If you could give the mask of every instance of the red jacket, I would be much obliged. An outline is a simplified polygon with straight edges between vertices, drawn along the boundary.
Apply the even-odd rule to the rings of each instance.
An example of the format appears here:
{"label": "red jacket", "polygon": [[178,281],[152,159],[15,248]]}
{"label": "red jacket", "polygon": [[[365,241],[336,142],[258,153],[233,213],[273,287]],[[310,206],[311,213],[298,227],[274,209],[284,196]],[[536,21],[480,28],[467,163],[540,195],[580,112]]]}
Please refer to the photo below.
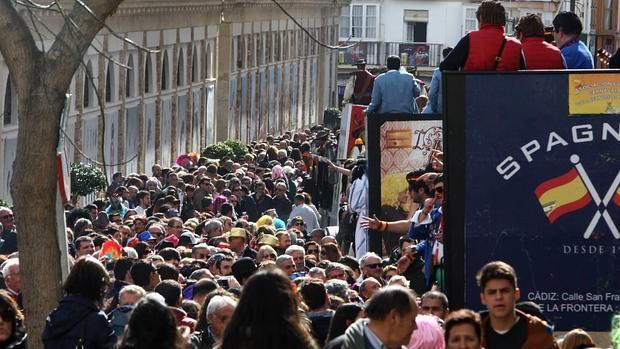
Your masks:
{"label": "red jacket", "polygon": [[544,38],[540,37],[528,37],[521,40],[526,68],[527,70],[544,69],[565,69],[565,63],[560,51],[557,47],[550,44],[544,41]]}
{"label": "red jacket", "polygon": [[374,82],[375,77],[369,72],[365,70],[359,70],[351,74],[356,76],[354,90],[354,103],[366,105],[370,104]]}
{"label": "red jacket", "polygon": [[519,70],[521,59],[521,43],[515,39],[506,37],[502,26],[485,24],[481,26],[480,30],[469,33],[469,47],[467,59],[463,68],[464,71],[494,71],[495,59],[499,51],[504,37],[507,40],[499,63],[497,67],[497,71],[514,71]]}

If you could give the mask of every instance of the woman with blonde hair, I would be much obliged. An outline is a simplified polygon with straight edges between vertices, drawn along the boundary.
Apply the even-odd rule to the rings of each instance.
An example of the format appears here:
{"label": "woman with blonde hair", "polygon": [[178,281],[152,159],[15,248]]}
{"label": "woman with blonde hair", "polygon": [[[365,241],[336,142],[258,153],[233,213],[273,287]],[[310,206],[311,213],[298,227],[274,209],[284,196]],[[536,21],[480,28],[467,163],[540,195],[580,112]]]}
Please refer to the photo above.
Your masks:
{"label": "woman with blonde hair", "polygon": [[275,261],[277,257],[277,254],[274,248],[268,245],[263,245],[258,249],[256,259],[257,264],[261,264],[263,261],[268,260]]}

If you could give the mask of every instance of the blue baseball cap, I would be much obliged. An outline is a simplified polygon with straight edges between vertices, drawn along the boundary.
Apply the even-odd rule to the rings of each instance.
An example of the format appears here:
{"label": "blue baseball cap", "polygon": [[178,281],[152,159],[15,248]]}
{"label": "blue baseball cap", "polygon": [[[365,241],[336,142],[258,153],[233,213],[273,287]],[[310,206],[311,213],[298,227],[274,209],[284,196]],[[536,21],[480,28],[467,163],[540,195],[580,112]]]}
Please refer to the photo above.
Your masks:
{"label": "blue baseball cap", "polygon": [[152,236],[150,232],[148,231],[143,231],[137,235],[137,238],[141,241],[156,240],[156,238]]}

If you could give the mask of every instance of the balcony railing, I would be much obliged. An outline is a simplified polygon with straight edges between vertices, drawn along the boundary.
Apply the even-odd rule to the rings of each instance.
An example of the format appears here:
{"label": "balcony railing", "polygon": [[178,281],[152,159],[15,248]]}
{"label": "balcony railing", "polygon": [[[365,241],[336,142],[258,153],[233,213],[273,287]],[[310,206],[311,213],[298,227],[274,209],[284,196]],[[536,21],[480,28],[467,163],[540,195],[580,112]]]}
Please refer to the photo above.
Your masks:
{"label": "balcony railing", "polygon": [[443,48],[443,44],[423,43],[374,42],[360,42],[349,48],[339,50],[339,64],[344,65],[354,64],[358,59],[365,59],[369,65],[383,65],[388,55],[396,55],[400,57],[402,65],[424,67],[437,67],[441,61],[441,52]]}

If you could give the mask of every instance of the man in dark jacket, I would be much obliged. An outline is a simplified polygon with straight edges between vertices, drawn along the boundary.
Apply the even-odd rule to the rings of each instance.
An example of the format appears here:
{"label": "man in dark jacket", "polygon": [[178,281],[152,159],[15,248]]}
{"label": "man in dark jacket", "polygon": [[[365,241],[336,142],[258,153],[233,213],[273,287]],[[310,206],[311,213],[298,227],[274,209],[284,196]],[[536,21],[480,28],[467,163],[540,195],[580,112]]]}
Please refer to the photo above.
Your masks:
{"label": "man in dark jacket", "polygon": [[323,282],[316,280],[310,280],[302,284],[301,293],[304,302],[309,308],[307,315],[311,323],[311,333],[316,340],[319,346],[323,346],[327,337],[329,331],[331,319],[333,318],[335,311],[330,309],[329,304],[329,300],[327,292]]}
{"label": "man in dark jacket", "polygon": [[255,222],[259,217],[256,203],[253,197],[250,195],[248,187],[243,185],[234,188],[233,193],[238,197],[237,214],[238,216],[247,215],[249,221]]}
{"label": "man in dark jacket", "polygon": [[237,304],[237,302],[228,296],[215,295],[210,301],[206,311],[207,320],[209,325],[205,330],[193,333],[191,340],[193,347],[199,349],[210,349],[220,344],[221,339],[228,323],[231,318]]}
{"label": "man in dark jacket", "polygon": [[130,284],[128,281],[130,278],[130,270],[135,261],[134,259],[123,257],[115,262],[114,269],[114,276],[115,280],[112,286],[106,295],[106,302],[108,305],[105,311],[108,313],[112,311],[118,305],[119,301],[119,294],[122,288]]}
{"label": "man in dark jacket", "polygon": [[196,320],[188,317],[186,312],[180,308],[182,300],[182,290],[180,284],[173,280],[164,280],[155,287],[154,292],[161,294],[163,296],[168,307],[175,317],[178,326],[187,326],[193,331],[196,326]]}
{"label": "man in dark jacket", "polygon": [[7,255],[17,251],[17,236],[13,211],[11,209],[4,207],[0,207],[0,224],[2,228],[0,236],[3,242],[0,246],[0,254]]}
{"label": "man in dark jacket", "polygon": [[414,296],[409,290],[400,286],[391,286],[381,290],[368,301],[366,308],[367,318],[359,320],[350,326],[344,334],[329,342],[324,348],[329,349],[363,349],[384,348],[398,348],[409,343],[411,334],[416,328],[416,319],[418,308]]}
{"label": "man in dark jacket", "polygon": [[277,217],[285,221],[289,220],[290,213],[292,210],[292,202],[288,198],[286,194],[287,192],[287,185],[282,182],[278,182],[275,186],[275,195],[273,198],[273,203],[277,213]]}
{"label": "man in dark jacket", "polygon": [[257,208],[258,215],[262,215],[268,210],[274,208],[273,200],[271,196],[265,192],[265,186],[264,182],[257,182],[255,186],[255,191],[252,196],[256,204]]}
{"label": "man in dark jacket", "polygon": [[544,322],[535,317],[530,316],[515,309],[516,300],[520,297],[520,291],[517,285],[517,278],[515,270],[509,264],[499,261],[487,263],[479,272],[476,277],[481,290],[481,300],[488,310],[488,314],[483,314],[481,345],[488,349],[560,349],[554,339],[551,328]]}

